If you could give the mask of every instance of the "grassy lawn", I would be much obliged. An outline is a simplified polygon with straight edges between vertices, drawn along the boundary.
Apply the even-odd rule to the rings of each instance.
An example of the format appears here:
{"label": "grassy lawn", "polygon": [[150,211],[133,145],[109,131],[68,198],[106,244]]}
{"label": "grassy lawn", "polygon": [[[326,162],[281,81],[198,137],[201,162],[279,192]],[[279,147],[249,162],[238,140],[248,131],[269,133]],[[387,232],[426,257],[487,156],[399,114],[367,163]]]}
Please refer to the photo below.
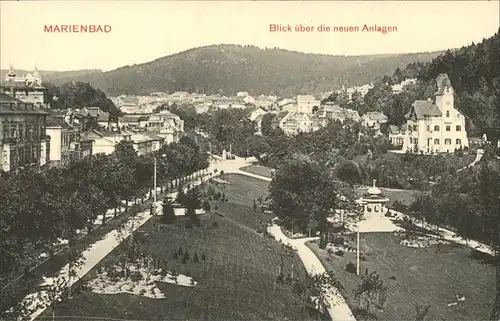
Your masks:
{"label": "grassy lawn", "polygon": [[[165,294],[167,299],[155,299],[125,294],[102,295],[87,291],[82,291],[71,300],[58,307],[56,316],[82,316],[103,318],[116,318],[158,320],[315,320],[316,314],[310,316],[290,284],[275,283],[279,272],[281,245],[276,241],[262,236],[253,231],[259,218],[268,218],[262,213],[254,213],[252,208],[253,200],[267,190],[266,183],[239,175],[224,175],[224,180],[231,182],[223,190],[230,203],[212,202],[212,209],[217,203],[220,215],[209,213],[201,216],[201,227],[186,228],[184,222],[185,218],[179,217],[176,224],[166,225],[158,223],[159,217],[152,218],[140,230],[149,234],[145,241],[139,245],[144,251],[149,251],[154,258],[166,260],[169,269],[175,268],[179,273],[192,276],[199,284],[192,288],[158,281],[157,285]],[[284,256],[284,273],[292,273],[303,280],[306,272],[298,256],[294,254]],[[117,256],[125,250],[124,242],[104,259],[86,278],[94,278],[97,268],[111,265]],[[185,263],[173,257],[179,246],[190,253],[190,259]],[[195,252],[200,258],[199,262],[192,261]],[[71,317],[71,320],[89,320],[83,317]],[[51,316],[50,311],[46,310],[43,316]],[[206,256],[206,261],[201,260],[203,252]]]}
{"label": "grassy lawn", "polygon": [[248,165],[250,166],[242,167],[241,170],[244,171],[254,174],[270,178],[272,177],[271,174],[273,169],[271,168],[259,165]]}
{"label": "grassy lawn", "polygon": [[[494,304],[495,282],[495,267],[470,257],[470,250],[460,245],[440,245],[438,253],[436,246],[425,249],[414,249],[399,244],[399,238],[389,233],[362,233],[361,238],[361,243],[368,247],[368,255],[366,261],[361,261],[360,273],[364,274],[366,269],[370,272],[377,271],[388,289],[388,296],[385,310],[377,314],[378,320],[414,320],[416,313],[415,304],[431,305],[426,320],[487,320]],[[344,270],[349,261],[356,262],[355,253],[345,253],[343,257],[336,256],[330,257],[325,250],[319,249],[317,245],[313,243],[308,245],[320,258],[323,263],[328,269],[336,271],[338,278],[345,288],[342,293],[353,310],[356,306],[354,299],[354,295],[361,278]],[[447,307],[449,303],[455,302],[457,293],[467,298],[456,306]]]}

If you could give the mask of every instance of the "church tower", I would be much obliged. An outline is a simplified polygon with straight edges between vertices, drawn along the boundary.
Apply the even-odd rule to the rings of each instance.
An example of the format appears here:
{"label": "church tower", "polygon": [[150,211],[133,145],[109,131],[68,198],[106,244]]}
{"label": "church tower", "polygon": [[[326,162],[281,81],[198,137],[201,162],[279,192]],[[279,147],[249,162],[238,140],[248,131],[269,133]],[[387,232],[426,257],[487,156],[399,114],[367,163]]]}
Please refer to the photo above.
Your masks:
{"label": "church tower", "polygon": [[454,91],[449,78],[447,74],[439,74],[437,78],[437,85],[438,89],[435,95],[435,102],[436,106],[441,110],[442,115],[445,119],[451,117],[452,114],[455,115],[454,110]]}
{"label": "church tower", "polygon": [[16,74],[12,65],[11,64],[9,72],[7,73],[6,78],[5,80],[8,81],[14,81],[16,77]]}
{"label": "church tower", "polygon": [[32,76],[35,82],[40,85],[42,84],[42,80],[40,75],[36,66],[35,65],[34,70]]}

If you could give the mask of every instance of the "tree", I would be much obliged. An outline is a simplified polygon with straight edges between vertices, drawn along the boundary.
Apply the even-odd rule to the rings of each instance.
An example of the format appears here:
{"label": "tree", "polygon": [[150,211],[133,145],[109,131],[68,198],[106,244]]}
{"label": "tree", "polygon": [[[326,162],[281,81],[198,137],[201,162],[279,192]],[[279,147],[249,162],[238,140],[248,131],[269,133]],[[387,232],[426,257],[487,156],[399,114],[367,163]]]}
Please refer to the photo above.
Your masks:
{"label": "tree", "polygon": [[275,116],[274,114],[268,114],[270,113],[263,115],[261,122],[261,131],[264,136],[268,136],[271,135],[272,131],[272,120],[273,120]]}
{"label": "tree", "polygon": [[367,275],[363,276],[362,281],[357,290],[355,294],[355,298],[359,308],[363,311],[369,314],[373,313],[375,309],[382,310],[386,302],[387,296],[387,289],[384,285],[378,273],[375,271]]}
{"label": "tree", "polygon": [[318,312],[318,320],[320,317],[320,313],[325,311],[327,309],[332,308],[333,294],[343,287],[336,277],[333,271],[328,271],[320,274],[308,275],[305,288],[303,294],[312,300],[313,306]]}
{"label": "tree", "polygon": [[322,241],[324,240],[327,232],[327,217],[331,209],[335,208],[338,200],[338,185],[330,176],[326,168],[321,164],[304,155],[298,155],[287,160],[284,164],[276,173],[271,182],[269,190],[271,202],[270,206],[273,211],[279,218],[288,222],[295,221],[295,225],[303,232],[307,230],[310,222],[317,222]]}
{"label": "tree", "polygon": [[351,161],[346,161],[337,165],[335,169],[337,177],[341,180],[348,183],[353,186],[361,183],[362,179],[361,175],[360,170],[357,165],[357,164]]}
{"label": "tree", "polygon": [[163,200],[162,209],[162,217],[161,219],[163,223],[170,224],[174,222],[175,222],[176,218],[175,214],[172,200],[168,197],[167,197]]}
{"label": "tree", "polygon": [[427,315],[430,308],[430,305],[423,306],[423,305],[418,304],[414,307],[416,308],[416,312],[415,321],[424,321]]}

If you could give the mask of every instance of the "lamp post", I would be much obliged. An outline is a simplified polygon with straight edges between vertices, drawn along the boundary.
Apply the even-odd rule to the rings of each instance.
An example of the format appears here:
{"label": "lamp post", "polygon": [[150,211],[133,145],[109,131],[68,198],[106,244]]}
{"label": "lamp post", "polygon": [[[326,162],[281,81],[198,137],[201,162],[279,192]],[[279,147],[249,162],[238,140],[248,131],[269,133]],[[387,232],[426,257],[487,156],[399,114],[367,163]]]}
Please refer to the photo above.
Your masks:
{"label": "lamp post", "polygon": [[360,240],[359,225],[359,221],[357,224],[357,250],[356,259],[357,263],[356,268],[356,273],[359,277],[360,271],[360,251],[359,246]]}

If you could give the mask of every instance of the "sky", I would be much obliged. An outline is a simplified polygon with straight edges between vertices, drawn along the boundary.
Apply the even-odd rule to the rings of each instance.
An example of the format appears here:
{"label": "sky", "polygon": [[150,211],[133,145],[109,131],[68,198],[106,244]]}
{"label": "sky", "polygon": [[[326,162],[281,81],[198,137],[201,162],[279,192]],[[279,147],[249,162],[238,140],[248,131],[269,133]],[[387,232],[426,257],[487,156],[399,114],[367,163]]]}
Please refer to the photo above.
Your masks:
{"label": "sky", "polygon": [[[263,47],[275,47],[302,52],[341,55],[359,55],[383,53],[400,53],[433,51],[464,46],[492,36],[499,30],[500,1],[388,1],[384,2],[342,1],[277,1],[149,1],[145,2],[125,1],[30,1],[0,2],[0,65],[3,70],[12,65],[17,69],[32,69],[36,65],[39,70],[56,70],[101,69],[106,71],[128,65],[139,64],[196,47],[215,44],[248,44]],[[107,33],[56,33],[44,32],[44,25],[110,25],[112,30]],[[293,29],[297,25],[312,26],[316,28],[311,32],[270,32],[270,24],[290,25]],[[360,32],[318,32],[317,27],[322,24],[329,26],[359,26]],[[361,32],[364,25],[396,26],[397,31],[384,34],[377,32]]]}

